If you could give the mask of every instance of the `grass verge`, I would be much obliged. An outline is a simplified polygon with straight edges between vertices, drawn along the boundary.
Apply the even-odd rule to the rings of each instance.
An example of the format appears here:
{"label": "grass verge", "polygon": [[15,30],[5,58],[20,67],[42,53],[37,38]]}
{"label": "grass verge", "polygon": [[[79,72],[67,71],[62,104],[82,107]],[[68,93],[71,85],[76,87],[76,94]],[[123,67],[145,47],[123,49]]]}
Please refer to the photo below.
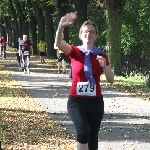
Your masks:
{"label": "grass verge", "polygon": [[102,85],[107,86],[111,88],[115,88],[117,90],[122,92],[129,93],[134,96],[138,97],[145,100],[150,100],[150,87],[149,89],[146,85],[146,78],[145,78],[141,76],[137,77],[135,76],[129,77],[125,78],[127,77],[116,76],[114,77],[115,79],[113,84],[111,84],[107,83],[106,79],[105,79],[104,75],[102,75],[101,84]]}

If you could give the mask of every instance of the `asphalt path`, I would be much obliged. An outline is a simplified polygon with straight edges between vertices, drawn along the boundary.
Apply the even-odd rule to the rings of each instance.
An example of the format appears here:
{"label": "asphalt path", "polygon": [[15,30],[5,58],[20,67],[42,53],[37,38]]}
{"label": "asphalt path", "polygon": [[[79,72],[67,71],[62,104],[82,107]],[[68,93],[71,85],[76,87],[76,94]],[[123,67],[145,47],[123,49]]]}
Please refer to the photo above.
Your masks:
{"label": "asphalt path", "polygon": [[[105,112],[101,127],[99,134],[99,150],[150,150],[150,102],[139,98],[134,97],[127,93],[118,92],[117,90],[102,86],[102,88],[104,99],[105,108]],[[40,61],[33,61],[31,57],[31,65],[30,74],[24,74],[23,72],[19,72],[18,70],[16,58],[14,54],[9,54],[7,58],[3,63],[7,68],[10,72],[12,76],[18,83],[20,85],[25,89],[27,93],[31,94],[34,98],[35,101],[45,107],[49,115],[55,119],[63,127],[68,129],[69,134],[76,136],[76,132],[73,125],[72,121],[71,121],[67,111],[67,102],[69,89],[71,85],[71,81],[68,76],[68,74],[57,74],[57,70],[51,67],[47,64],[40,64]]]}

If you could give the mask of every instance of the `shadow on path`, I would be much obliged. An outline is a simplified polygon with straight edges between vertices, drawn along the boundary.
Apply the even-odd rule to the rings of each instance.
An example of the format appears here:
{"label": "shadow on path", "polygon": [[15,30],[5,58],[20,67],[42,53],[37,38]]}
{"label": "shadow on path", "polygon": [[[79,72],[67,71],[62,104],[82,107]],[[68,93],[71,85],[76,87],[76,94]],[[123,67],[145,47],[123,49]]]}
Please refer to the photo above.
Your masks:
{"label": "shadow on path", "polygon": [[[131,147],[135,147],[142,142],[144,146],[146,143],[146,148],[150,148],[150,102],[149,102],[133,97],[126,93],[117,92],[116,90],[106,87],[102,87],[104,97],[105,107],[105,114],[102,123],[99,135],[100,142],[104,142],[104,150],[108,149],[110,144],[116,150],[123,150],[123,146],[121,143],[122,148],[115,148],[119,141],[121,142],[130,141],[134,141],[133,145],[126,148],[127,150]],[[57,68],[51,69],[47,64],[40,64],[39,66],[37,62],[32,61],[31,74],[27,75],[17,71],[16,63],[10,63],[4,62],[8,70],[11,71],[12,77],[25,89],[27,93],[32,94],[36,101],[42,105],[47,108],[48,114],[64,127],[68,128],[70,134],[76,134],[74,127],[67,112],[67,108],[66,106],[68,94],[69,89],[71,85],[70,79],[68,78],[68,74],[64,75],[65,74],[57,74]],[[142,150],[146,150],[145,147],[142,147]],[[141,150],[141,146],[140,148],[135,150]]]}

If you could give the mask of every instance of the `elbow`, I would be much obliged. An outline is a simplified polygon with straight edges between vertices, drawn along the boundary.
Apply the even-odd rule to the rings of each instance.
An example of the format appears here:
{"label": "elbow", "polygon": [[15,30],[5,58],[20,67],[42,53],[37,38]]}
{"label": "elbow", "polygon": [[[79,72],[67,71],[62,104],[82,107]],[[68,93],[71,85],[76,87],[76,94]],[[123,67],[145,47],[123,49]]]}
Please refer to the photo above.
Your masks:
{"label": "elbow", "polygon": [[59,48],[61,45],[61,41],[59,42],[60,41],[55,41],[55,47]]}

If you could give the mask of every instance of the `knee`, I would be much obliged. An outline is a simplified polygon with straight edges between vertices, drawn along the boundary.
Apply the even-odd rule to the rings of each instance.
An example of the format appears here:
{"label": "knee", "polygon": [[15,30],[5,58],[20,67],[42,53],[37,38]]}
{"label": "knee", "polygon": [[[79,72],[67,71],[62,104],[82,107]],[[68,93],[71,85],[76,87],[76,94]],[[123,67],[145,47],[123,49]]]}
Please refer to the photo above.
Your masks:
{"label": "knee", "polygon": [[84,144],[88,143],[88,132],[87,132],[81,131],[83,132],[77,132],[77,141],[80,143]]}

